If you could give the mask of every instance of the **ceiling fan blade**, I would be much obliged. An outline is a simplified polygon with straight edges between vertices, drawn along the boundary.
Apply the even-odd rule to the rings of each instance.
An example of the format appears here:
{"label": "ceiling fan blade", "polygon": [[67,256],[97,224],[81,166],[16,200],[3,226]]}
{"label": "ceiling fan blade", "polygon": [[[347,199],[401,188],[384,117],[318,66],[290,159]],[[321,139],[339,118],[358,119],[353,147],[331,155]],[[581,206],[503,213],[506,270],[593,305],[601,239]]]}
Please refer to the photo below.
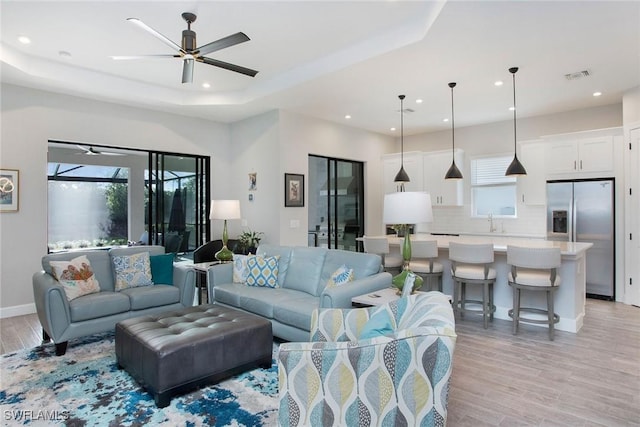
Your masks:
{"label": "ceiling fan blade", "polygon": [[232,46],[251,40],[245,33],[239,32],[234,34],[220,39],[204,45],[197,49],[198,54],[204,55]]}
{"label": "ceiling fan blade", "polygon": [[193,76],[194,60],[192,59],[184,59],[183,64],[182,84],[183,83],[192,83],[193,81]]}
{"label": "ceiling fan blade", "polygon": [[237,65],[205,57],[198,57],[197,60],[204,63],[239,73],[253,77],[258,73],[258,71]]}
{"label": "ceiling fan blade", "polygon": [[175,50],[185,53],[180,46],[162,34],[147,25],[143,22],[137,18],[127,18],[127,20],[135,24],[152,35],[160,40]]}
{"label": "ceiling fan blade", "polygon": [[125,55],[115,56],[111,56],[112,59],[117,60],[127,60],[150,59],[157,59],[174,58],[178,58],[181,56],[177,54],[158,54],[156,55],[131,55],[127,56]]}

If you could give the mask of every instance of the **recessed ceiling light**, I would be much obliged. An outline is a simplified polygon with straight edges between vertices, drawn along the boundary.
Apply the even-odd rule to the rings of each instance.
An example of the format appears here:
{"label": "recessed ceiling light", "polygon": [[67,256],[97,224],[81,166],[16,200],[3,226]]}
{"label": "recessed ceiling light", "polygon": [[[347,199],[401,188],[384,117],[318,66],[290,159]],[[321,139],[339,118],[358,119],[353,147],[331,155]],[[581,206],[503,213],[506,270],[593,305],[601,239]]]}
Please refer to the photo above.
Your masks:
{"label": "recessed ceiling light", "polygon": [[448,118],[444,118],[443,121],[443,122],[447,122],[450,120]]}
{"label": "recessed ceiling light", "polygon": [[26,36],[19,36],[18,39],[19,42],[23,44],[30,44],[31,42],[31,40]]}
{"label": "recessed ceiling light", "polygon": [[493,83],[495,84],[493,85],[497,86],[501,86],[503,85],[503,81],[497,81]]}
{"label": "recessed ceiling light", "polygon": [[602,95],[602,93],[600,92],[594,92],[593,95],[594,97],[598,97]]}
{"label": "recessed ceiling light", "polygon": [[347,114],[347,115],[344,116],[345,119],[351,119],[351,116]]}
{"label": "recessed ceiling light", "polygon": [[207,89],[211,87],[212,86],[208,83],[206,82],[202,84],[202,87]]}
{"label": "recessed ceiling light", "polygon": [[419,104],[420,104],[424,101],[421,99],[416,99],[416,103]]}
{"label": "recessed ceiling light", "polygon": [[396,128],[395,127],[391,127],[390,130],[391,131],[396,131]]}
{"label": "recessed ceiling light", "polygon": [[509,106],[509,111],[514,111],[515,109],[515,107],[511,106],[510,108]]}

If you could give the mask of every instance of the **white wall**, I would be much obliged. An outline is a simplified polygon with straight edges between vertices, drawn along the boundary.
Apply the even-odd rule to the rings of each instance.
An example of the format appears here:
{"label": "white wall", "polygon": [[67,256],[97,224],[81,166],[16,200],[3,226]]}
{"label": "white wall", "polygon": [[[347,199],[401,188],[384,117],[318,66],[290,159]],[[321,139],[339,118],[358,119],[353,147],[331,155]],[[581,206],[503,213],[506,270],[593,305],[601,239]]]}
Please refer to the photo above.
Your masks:
{"label": "white wall", "polygon": [[[41,268],[40,259],[47,251],[47,150],[48,140],[74,141],[123,147],[168,151],[212,156],[212,178],[228,176],[231,169],[228,159],[230,140],[229,126],[209,121],[122,106],[2,84],[0,167],[20,170],[20,204],[18,213],[0,213],[0,318],[33,311],[31,275]],[[216,191],[225,187],[212,185],[212,194],[217,195]]]}
{"label": "white wall", "polygon": [[637,86],[623,95],[623,122],[625,126],[634,126],[640,122],[640,86]]}
{"label": "white wall", "polygon": [[[279,218],[283,204],[279,201],[283,178],[280,173],[279,138],[279,112],[274,111],[234,123],[231,127],[231,137],[233,142],[230,153],[230,161],[233,165],[229,179],[224,181],[224,185],[233,197],[240,199],[242,216],[246,226],[242,225],[242,221],[230,221],[229,226],[229,236],[235,236],[241,231],[248,229],[265,233],[261,242],[278,244],[280,240],[280,225]],[[249,173],[257,173],[257,189],[249,192]],[[253,194],[253,201],[249,201],[249,194]],[[220,179],[214,186],[221,184]],[[217,224],[213,224],[214,232]],[[216,227],[221,230],[222,225]]]}
{"label": "white wall", "polygon": [[[383,198],[381,156],[393,148],[393,139],[387,136],[373,133],[326,121],[286,112],[280,112],[280,177],[279,206],[284,206],[284,173],[303,173],[308,181],[308,155],[311,154],[349,160],[364,162],[365,200],[365,234],[379,234],[383,233],[382,216],[382,204]],[[281,208],[280,223],[280,244],[307,245],[308,217],[308,196],[305,192],[305,208]],[[291,221],[299,221],[299,228],[291,228]],[[306,192],[310,186],[305,181]]]}

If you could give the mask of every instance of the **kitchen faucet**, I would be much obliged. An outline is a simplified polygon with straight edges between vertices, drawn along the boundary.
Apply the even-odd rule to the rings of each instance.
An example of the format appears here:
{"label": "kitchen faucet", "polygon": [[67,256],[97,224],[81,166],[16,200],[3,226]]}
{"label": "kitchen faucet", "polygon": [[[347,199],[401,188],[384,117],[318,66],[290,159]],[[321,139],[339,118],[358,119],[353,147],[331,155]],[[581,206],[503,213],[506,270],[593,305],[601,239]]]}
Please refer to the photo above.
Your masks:
{"label": "kitchen faucet", "polygon": [[488,215],[489,225],[490,223],[490,230],[488,230],[492,233],[496,231],[496,226],[493,221],[493,215],[491,211]]}

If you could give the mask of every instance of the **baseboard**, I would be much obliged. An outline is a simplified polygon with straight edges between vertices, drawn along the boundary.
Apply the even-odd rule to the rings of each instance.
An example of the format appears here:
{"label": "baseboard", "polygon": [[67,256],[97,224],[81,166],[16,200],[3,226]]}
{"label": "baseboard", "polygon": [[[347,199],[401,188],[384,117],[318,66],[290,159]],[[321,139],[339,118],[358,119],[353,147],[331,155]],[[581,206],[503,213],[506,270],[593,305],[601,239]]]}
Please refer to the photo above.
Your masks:
{"label": "baseboard", "polygon": [[35,303],[26,304],[17,306],[5,307],[0,307],[0,318],[6,318],[24,315],[36,313]]}

